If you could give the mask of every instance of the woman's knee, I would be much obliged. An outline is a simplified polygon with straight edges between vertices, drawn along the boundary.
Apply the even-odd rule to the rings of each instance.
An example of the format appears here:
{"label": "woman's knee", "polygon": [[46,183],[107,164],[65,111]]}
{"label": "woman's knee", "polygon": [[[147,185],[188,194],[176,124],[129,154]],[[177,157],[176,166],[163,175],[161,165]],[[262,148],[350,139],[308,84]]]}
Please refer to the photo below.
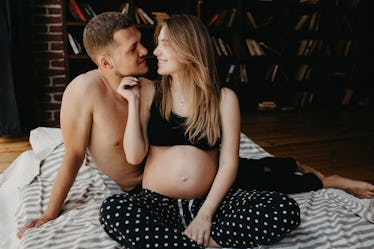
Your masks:
{"label": "woman's knee", "polygon": [[301,221],[300,214],[300,209],[298,203],[292,198],[285,194],[281,193],[274,193],[273,197],[272,209],[277,211],[274,211],[275,215],[282,219],[284,223],[286,223],[288,228],[286,232],[289,232],[299,226]]}

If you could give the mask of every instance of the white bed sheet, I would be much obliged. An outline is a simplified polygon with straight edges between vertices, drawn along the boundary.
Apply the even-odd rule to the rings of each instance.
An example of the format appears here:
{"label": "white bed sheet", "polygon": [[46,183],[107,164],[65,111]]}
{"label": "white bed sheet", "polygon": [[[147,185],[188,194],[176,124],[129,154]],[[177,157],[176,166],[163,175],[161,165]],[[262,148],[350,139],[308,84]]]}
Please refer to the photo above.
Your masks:
{"label": "white bed sheet", "polygon": [[[0,239],[0,249],[32,248],[121,248],[118,244],[109,238],[101,228],[97,218],[97,211],[103,199],[107,196],[121,190],[98,170],[88,156],[84,163],[86,167],[82,167],[78,175],[77,181],[67,199],[62,215],[58,218],[37,229],[31,229],[26,232],[22,240],[18,240],[16,233],[18,229],[25,221],[39,216],[45,209],[48,202],[48,194],[64,151],[62,137],[60,129],[40,127],[30,132],[30,142],[32,146],[32,150],[22,153],[0,176]],[[302,224],[281,241],[273,245],[261,248],[374,248],[374,200],[361,200],[340,190],[330,189],[325,189],[317,191],[291,195],[300,204]],[[259,158],[271,155],[242,134],[240,152],[240,157]]]}

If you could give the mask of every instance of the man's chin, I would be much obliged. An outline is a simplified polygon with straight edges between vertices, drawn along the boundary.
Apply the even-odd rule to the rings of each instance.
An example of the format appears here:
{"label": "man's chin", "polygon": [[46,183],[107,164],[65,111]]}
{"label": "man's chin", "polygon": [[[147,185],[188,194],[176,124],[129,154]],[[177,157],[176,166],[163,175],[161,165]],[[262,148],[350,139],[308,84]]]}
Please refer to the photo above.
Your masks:
{"label": "man's chin", "polygon": [[149,68],[146,64],[145,66],[138,70],[138,71],[137,75],[141,76],[139,75],[143,75],[147,73],[148,73],[149,69]]}

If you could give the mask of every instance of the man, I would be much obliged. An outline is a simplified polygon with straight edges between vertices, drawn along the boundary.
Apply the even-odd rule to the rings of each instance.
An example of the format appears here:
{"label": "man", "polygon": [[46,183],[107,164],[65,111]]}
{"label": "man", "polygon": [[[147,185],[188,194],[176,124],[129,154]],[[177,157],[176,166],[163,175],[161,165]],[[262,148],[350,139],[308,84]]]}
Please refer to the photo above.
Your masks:
{"label": "man", "polygon": [[145,60],[148,51],[141,43],[141,34],[130,21],[127,16],[116,12],[107,12],[96,16],[89,21],[84,30],[83,39],[85,49],[98,68],[78,76],[68,85],[63,95],[60,119],[65,148],[65,154],[54,183],[48,207],[41,218],[31,221],[21,228],[17,235],[20,239],[26,230],[32,227],[37,227],[59,216],[61,208],[83,162],[87,148],[88,149],[97,167],[105,174],[121,186],[123,190],[129,192],[141,183],[142,175],[142,167],[138,165],[131,165],[126,160],[122,144],[124,131],[126,127],[128,102],[116,92],[123,77],[143,75],[149,70]]}

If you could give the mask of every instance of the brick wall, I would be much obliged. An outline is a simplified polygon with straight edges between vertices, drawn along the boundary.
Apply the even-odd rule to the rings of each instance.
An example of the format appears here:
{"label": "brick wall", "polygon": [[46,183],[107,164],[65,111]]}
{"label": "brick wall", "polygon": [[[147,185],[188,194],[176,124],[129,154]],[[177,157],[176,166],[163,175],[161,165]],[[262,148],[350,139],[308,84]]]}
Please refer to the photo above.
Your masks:
{"label": "brick wall", "polygon": [[33,32],[32,37],[33,69],[33,81],[36,85],[37,89],[37,111],[40,124],[42,126],[58,127],[61,101],[63,92],[66,86],[67,77],[64,56],[64,42],[62,0],[31,0],[31,23]]}

